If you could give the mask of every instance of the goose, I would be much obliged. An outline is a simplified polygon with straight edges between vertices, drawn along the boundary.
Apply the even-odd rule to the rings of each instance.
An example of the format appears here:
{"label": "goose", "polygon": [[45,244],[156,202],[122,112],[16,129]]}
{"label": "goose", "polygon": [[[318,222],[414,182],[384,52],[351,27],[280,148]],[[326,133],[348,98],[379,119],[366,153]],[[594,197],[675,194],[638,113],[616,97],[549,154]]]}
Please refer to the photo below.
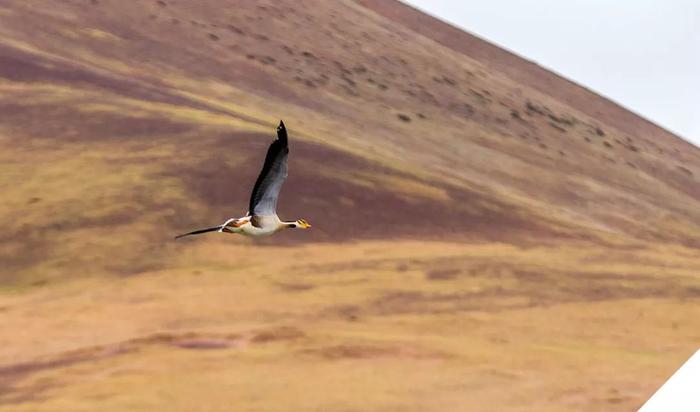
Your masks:
{"label": "goose", "polygon": [[192,235],[197,235],[209,232],[215,232],[237,234],[253,237],[261,237],[271,235],[287,228],[294,228],[307,229],[312,226],[302,218],[295,221],[281,221],[276,212],[277,202],[281,188],[288,175],[288,135],[284,124],[281,120],[277,128],[277,139],[270,145],[261,171],[256,181],[251,194],[248,213],[243,217],[227,219],[222,225],[198,230],[176,236],[176,239]]}

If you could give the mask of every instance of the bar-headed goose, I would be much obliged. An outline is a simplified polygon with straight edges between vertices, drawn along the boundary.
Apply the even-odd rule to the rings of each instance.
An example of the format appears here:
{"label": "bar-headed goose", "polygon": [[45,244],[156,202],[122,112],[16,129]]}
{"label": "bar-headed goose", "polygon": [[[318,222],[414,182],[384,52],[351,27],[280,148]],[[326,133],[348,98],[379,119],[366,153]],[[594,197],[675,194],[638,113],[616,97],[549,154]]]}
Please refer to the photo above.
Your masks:
{"label": "bar-headed goose", "polygon": [[306,229],[312,226],[302,219],[288,222],[281,221],[277,215],[276,208],[278,197],[282,186],[288,174],[288,142],[287,133],[284,123],[280,121],[277,131],[277,138],[269,147],[262,170],[254,186],[250,200],[248,213],[243,217],[229,219],[221,225],[213,227],[197,230],[177,236],[176,238],[210,232],[237,233],[253,237],[258,237],[270,235],[287,228],[299,228]]}

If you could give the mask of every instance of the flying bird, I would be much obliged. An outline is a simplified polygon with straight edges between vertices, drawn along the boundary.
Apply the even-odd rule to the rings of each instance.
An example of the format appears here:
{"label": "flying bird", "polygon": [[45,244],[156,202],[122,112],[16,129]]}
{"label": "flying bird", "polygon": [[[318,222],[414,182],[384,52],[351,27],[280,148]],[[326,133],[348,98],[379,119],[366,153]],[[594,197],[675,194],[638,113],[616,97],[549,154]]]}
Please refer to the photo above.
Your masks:
{"label": "flying bird", "polygon": [[209,232],[236,233],[254,237],[268,236],[288,228],[297,228],[306,229],[312,226],[303,219],[292,221],[283,221],[277,216],[276,209],[278,199],[281,188],[288,175],[288,137],[284,123],[280,121],[277,131],[277,139],[270,145],[261,171],[255,183],[250,199],[248,212],[245,216],[238,218],[230,218],[221,225],[213,227],[197,230],[177,236],[176,239],[186,236],[200,234]]}

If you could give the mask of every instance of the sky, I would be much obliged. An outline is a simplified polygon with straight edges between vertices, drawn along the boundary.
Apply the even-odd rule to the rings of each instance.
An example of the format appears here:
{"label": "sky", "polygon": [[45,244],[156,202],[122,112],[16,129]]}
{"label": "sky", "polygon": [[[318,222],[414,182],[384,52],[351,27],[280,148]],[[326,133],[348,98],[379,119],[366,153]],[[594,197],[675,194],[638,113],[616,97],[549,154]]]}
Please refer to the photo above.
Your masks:
{"label": "sky", "polygon": [[690,141],[700,147],[700,0],[402,0],[417,8],[533,61],[597,92]]}

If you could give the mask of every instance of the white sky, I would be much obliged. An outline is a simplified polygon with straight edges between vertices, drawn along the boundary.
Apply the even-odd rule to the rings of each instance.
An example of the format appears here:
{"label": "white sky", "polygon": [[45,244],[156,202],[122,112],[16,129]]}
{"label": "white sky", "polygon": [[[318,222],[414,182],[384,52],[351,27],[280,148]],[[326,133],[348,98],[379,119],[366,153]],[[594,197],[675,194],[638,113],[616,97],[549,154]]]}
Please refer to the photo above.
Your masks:
{"label": "white sky", "polygon": [[700,0],[402,0],[407,3],[540,64],[615,101],[700,146]]}

